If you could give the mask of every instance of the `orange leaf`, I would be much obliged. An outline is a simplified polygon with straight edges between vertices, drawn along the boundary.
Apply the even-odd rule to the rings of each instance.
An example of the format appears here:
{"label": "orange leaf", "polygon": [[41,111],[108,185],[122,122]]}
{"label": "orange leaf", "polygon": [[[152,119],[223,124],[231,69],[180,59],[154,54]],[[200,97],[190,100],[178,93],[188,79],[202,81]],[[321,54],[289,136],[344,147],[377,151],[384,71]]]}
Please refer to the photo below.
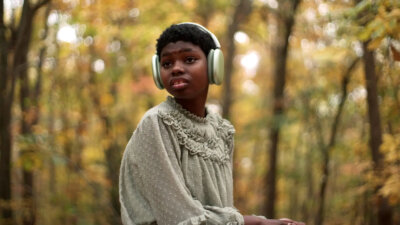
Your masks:
{"label": "orange leaf", "polygon": [[393,45],[389,46],[391,47],[392,54],[395,61],[400,61],[400,53]]}

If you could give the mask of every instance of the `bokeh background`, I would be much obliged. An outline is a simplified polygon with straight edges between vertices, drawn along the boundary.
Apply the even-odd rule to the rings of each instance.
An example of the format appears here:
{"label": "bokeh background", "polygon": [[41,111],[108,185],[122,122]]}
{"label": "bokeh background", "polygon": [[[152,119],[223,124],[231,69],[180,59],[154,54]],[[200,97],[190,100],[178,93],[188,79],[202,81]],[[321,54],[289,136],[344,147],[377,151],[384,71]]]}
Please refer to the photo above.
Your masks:
{"label": "bokeh background", "polygon": [[118,179],[121,156],[132,133],[145,111],[166,99],[167,93],[156,88],[151,73],[151,60],[159,34],[172,23],[191,21],[204,25],[218,37],[225,55],[226,77],[223,86],[211,86],[208,106],[230,120],[236,128],[234,171],[235,205],[244,214],[264,215],[270,218],[288,217],[315,225],[351,224],[355,225],[400,224],[400,0],[125,0],[0,0],[0,224],[76,225],[119,224]]}

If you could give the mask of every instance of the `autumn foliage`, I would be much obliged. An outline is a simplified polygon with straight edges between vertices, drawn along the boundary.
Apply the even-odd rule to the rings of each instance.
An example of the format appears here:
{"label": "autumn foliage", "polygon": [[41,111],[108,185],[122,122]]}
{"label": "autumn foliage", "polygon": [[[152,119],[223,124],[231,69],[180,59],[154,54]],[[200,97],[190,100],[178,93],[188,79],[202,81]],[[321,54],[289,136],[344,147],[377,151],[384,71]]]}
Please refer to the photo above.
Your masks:
{"label": "autumn foliage", "polygon": [[[118,180],[120,160],[126,144],[144,112],[164,100],[167,94],[157,89],[153,83],[150,64],[157,38],[161,31],[171,24],[186,21],[198,22],[209,28],[220,40],[224,53],[232,53],[228,64],[229,87],[211,86],[208,105],[228,117],[236,128],[234,170],[236,207],[244,214],[265,214],[273,209],[274,217],[288,217],[314,225],[357,224],[383,224],[379,215],[386,215],[386,224],[400,224],[400,2],[390,0],[371,1],[331,0],[278,1],[274,0],[153,0],[122,1],[101,0],[2,0],[0,4],[0,165],[0,224],[76,225],[107,224],[121,224],[119,217]],[[274,199],[269,198],[270,182],[266,182],[271,171],[275,177]],[[276,141],[276,169],[271,169],[271,145]],[[286,39],[288,53],[279,58],[275,52]],[[275,93],[277,80],[283,77],[284,83],[279,93]],[[371,113],[375,109],[377,116],[379,123],[372,122]],[[282,33],[292,18],[293,22],[289,33]],[[280,60],[284,60],[284,70],[275,70]],[[371,107],[371,94],[376,97],[376,106]],[[374,82],[376,91],[372,93],[368,82]],[[378,136],[376,149],[370,142]],[[277,132],[279,138],[275,140],[271,138],[273,132]],[[374,77],[366,77],[372,71]]]}

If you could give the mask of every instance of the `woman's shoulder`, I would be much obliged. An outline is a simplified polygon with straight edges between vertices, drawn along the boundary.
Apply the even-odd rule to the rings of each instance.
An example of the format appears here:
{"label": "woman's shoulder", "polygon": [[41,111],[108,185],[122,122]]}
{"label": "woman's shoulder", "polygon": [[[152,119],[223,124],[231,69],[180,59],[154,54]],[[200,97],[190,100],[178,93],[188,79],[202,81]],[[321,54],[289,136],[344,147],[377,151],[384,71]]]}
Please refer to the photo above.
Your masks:
{"label": "woman's shoulder", "polygon": [[142,133],[155,132],[158,130],[160,125],[158,119],[158,113],[163,106],[162,107],[162,103],[160,104],[155,106],[147,110],[141,118],[135,129],[133,133],[137,135],[141,134]]}
{"label": "woman's shoulder", "polygon": [[138,125],[138,127],[142,125],[143,123],[147,123],[151,121],[153,122],[157,122],[160,112],[167,112],[171,110],[169,109],[168,105],[164,102],[161,103],[147,110],[143,116],[142,117]]}

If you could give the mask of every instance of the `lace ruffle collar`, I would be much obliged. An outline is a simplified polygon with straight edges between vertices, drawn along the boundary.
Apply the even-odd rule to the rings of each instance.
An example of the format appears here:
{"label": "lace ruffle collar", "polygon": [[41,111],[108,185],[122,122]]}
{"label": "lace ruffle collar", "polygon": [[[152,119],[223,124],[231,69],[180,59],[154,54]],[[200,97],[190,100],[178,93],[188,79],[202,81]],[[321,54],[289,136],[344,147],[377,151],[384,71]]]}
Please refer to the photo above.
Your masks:
{"label": "lace ruffle collar", "polygon": [[[205,118],[198,117],[183,108],[171,97],[169,97],[166,102],[173,109],[165,110],[160,110],[158,114],[165,124],[173,129],[177,135],[178,141],[181,145],[193,155],[198,155],[206,159],[210,159],[222,163],[228,162],[230,158],[230,152],[233,146],[233,135],[235,131],[232,125],[227,121],[218,116],[208,112]],[[207,124],[207,126],[199,126],[199,123]],[[207,132],[212,128],[214,132]]]}
{"label": "lace ruffle collar", "polygon": [[211,117],[208,109],[206,107],[206,117],[200,117],[192,113],[184,108],[178,103],[177,103],[173,97],[169,96],[168,96],[166,102],[171,106],[177,110],[186,117],[196,122],[203,123],[210,121]]}

